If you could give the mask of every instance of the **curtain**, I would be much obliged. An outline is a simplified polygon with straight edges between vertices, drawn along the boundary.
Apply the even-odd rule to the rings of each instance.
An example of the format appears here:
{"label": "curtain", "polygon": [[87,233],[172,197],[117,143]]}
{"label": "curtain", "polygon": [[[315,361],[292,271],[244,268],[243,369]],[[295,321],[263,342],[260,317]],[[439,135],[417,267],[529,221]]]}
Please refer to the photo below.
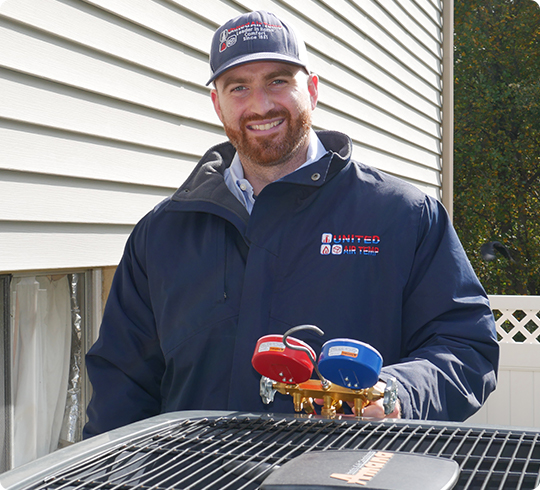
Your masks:
{"label": "curtain", "polygon": [[70,286],[67,275],[16,278],[12,286],[12,383],[13,421],[13,463],[15,467],[54,451],[58,446],[66,404],[70,361],[71,341],[71,307]]}

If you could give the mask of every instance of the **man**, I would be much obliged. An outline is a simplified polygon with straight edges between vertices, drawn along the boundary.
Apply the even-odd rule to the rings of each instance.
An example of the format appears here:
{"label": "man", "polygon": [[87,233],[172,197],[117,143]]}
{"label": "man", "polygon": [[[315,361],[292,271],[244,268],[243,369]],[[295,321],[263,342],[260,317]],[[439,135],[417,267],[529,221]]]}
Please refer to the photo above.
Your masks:
{"label": "man", "polygon": [[[399,402],[391,417],[463,420],[478,409],[495,386],[498,354],[493,318],[484,291],[475,276],[442,205],[410,185],[351,159],[352,141],[345,135],[331,131],[313,132],[310,119],[318,98],[318,77],[308,71],[305,46],[289,26],[268,12],[251,12],[230,21],[216,31],[211,47],[212,101],[230,141],[209,149],[182,187],[141,220],[129,238],[110,293],[99,338],[87,356],[87,368],[95,390],[89,408],[85,437],[164,412],[187,409],[292,412],[292,400],[279,394],[269,407],[259,399],[259,376],[249,363],[257,340],[268,333],[281,334],[297,324],[313,324],[325,331],[325,338],[303,338],[318,352],[327,339],[346,337],[364,341],[379,350],[385,362],[379,380],[397,378]],[[363,415],[383,417],[381,401],[366,407]]]}

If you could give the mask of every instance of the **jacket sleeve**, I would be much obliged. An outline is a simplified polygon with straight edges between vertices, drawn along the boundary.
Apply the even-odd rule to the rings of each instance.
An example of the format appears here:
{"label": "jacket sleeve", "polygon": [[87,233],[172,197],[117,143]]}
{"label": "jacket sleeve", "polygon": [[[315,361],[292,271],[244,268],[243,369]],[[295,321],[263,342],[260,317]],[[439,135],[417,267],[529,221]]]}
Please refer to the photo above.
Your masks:
{"label": "jacket sleeve", "polygon": [[127,242],[123,256],[115,274],[105,310],[98,340],[91,348],[86,357],[86,367],[93,389],[92,397],[87,409],[88,421],[84,428],[83,437],[88,437],[161,413],[160,386],[165,364],[159,342],[150,300],[144,257],[146,234],[144,219],[135,229]]}
{"label": "jacket sleeve", "polygon": [[401,358],[399,363],[384,367],[380,377],[385,380],[394,375],[398,382],[398,392],[404,418],[463,421],[479,409],[496,385],[499,353],[494,320],[487,297],[472,268],[445,210],[439,202],[427,197],[421,216],[415,256],[408,282],[404,292],[402,319]]}

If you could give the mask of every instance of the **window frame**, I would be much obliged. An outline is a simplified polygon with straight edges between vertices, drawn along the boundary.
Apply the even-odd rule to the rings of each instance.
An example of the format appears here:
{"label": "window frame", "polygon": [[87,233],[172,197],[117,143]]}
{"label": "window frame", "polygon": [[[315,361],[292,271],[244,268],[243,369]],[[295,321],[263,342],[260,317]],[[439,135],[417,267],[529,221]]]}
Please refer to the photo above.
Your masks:
{"label": "window frame", "polygon": [[[13,435],[14,427],[13,423],[14,417],[12,374],[12,345],[13,319],[11,315],[11,297],[14,278],[35,277],[53,275],[68,275],[79,274],[79,282],[82,278],[83,291],[80,298],[80,313],[82,318],[81,345],[82,353],[80,365],[82,379],[80,397],[80,404],[82,408],[81,430],[86,421],[86,408],[91,397],[92,389],[86,372],[85,359],[85,354],[97,338],[102,312],[102,269],[65,269],[61,270],[46,270],[17,272],[9,274],[0,274],[0,323],[2,330],[0,337],[0,363],[3,367],[4,373],[0,378],[0,418],[0,444],[4,444],[0,456],[0,473],[14,468],[14,439]],[[71,292],[72,283],[68,277]]]}

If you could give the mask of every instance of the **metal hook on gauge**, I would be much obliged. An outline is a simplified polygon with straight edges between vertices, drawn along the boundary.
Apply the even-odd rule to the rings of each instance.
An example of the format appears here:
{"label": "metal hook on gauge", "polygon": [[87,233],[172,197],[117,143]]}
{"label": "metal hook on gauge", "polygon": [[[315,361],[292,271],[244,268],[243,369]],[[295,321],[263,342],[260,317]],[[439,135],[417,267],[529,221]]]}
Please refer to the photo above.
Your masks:
{"label": "metal hook on gauge", "polygon": [[290,329],[283,334],[282,340],[285,345],[290,349],[305,352],[308,356],[312,364],[317,375],[321,381],[323,389],[327,389],[331,387],[331,383],[322,376],[319,371],[317,363],[309,349],[303,346],[298,346],[287,343],[287,337],[297,331],[302,330],[310,330],[315,332],[321,336],[324,335],[324,331],[317,327],[313,325],[306,325],[308,324],[294,327]]}

